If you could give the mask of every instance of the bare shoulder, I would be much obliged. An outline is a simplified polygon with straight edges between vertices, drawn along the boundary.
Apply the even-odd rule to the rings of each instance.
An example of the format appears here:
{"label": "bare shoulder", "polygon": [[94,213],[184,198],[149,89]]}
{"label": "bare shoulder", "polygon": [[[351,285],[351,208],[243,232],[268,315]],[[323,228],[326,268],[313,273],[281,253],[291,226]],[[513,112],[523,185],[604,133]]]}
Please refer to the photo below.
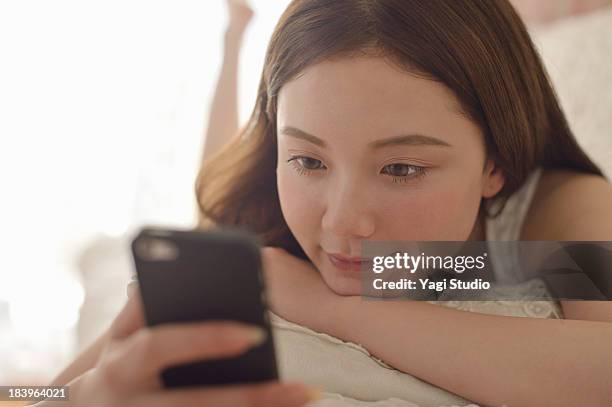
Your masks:
{"label": "bare shoulder", "polygon": [[521,233],[521,240],[600,240],[604,241],[612,240],[612,186],[604,177],[567,170],[553,169],[555,170],[543,170],[530,207],[526,216]]}

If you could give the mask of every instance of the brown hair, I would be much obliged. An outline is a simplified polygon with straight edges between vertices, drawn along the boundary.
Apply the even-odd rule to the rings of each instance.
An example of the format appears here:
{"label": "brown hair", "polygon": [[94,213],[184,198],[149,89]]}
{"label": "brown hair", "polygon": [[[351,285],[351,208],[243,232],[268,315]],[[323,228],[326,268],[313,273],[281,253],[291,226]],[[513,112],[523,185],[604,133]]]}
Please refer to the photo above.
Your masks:
{"label": "brown hair", "polygon": [[[275,29],[268,47],[255,107],[246,127],[216,154],[203,164],[195,184],[200,216],[200,227],[219,225],[243,228],[258,235],[264,245],[283,247],[295,255],[307,258],[290,231],[281,213],[276,180],[277,151],[276,130],[277,97],[281,87],[309,66],[326,59],[374,52],[402,67],[408,72],[442,83],[455,93],[465,114],[479,126],[484,135],[487,153],[505,173],[505,186],[491,201],[483,199],[486,216],[495,216],[502,210],[507,198],[521,186],[527,176],[536,166],[571,169],[604,176],[578,145],[561,110],[544,68],[523,23],[507,0],[293,0],[283,14]],[[500,201],[501,205],[495,214],[489,213],[490,204]]]}

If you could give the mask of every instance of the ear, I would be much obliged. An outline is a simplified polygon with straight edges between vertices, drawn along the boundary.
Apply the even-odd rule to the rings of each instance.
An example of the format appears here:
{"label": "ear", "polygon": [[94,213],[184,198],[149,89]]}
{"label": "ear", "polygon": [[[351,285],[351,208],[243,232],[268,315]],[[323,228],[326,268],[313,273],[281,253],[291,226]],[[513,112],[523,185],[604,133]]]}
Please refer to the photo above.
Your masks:
{"label": "ear", "polygon": [[483,174],[482,196],[485,198],[490,198],[496,195],[503,187],[505,183],[505,176],[502,169],[495,163],[493,159],[489,158],[488,157]]}

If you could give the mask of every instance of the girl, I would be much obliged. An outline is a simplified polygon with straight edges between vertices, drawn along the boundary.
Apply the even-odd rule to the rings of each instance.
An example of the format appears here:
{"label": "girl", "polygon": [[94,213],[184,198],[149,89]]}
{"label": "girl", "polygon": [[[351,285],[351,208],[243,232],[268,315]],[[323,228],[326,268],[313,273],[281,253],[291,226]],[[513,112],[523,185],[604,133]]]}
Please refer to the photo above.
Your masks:
{"label": "girl", "polygon": [[[264,250],[273,310],[283,318],[362,346],[394,367],[465,398],[488,405],[609,405],[612,384],[600,378],[612,377],[612,303],[588,301],[561,301],[541,319],[486,315],[455,310],[424,302],[361,302],[359,274],[345,271],[352,261],[360,261],[361,243],[366,240],[589,240],[612,240],[612,189],[598,167],[582,151],[571,132],[524,25],[507,1],[293,0],[275,29],[268,49],[255,109],[245,129],[202,165],[196,187],[203,227],[218,225],[241,226],[259,235],[268,248]],[[499,217],[513,233],[500,234]],[[538,392],[526,391],[536,382]]]}

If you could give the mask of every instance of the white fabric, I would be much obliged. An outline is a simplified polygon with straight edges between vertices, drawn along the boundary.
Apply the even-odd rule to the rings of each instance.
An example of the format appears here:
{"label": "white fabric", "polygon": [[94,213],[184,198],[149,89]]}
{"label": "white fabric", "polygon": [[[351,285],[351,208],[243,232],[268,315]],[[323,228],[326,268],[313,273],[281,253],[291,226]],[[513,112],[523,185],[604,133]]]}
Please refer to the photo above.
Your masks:
{"label": "white fabric", "polygon": [[[524,183],[508,200],[502,213],[501,212],[497,218],[487,219],[486,226],[486,241],[515,241],[520,239],[520,234],[523,223],[539,181],[542,172],[541,168],[538,168],[529,175]],[[493,263],[496,280],[503,283],[516,283],[523,280],[519,272],[518,252],[516,250],[518,246],[507,244],[501,245],[489,245],[489,249],[492,254],[491,262]]]}
{"label": "white fabric", "polygon": [[275,314],[270,313],[280,374],[283,379],[291,381],[300,381],[325,391],[324,396],[335,401],[321,401],[311,404],[316,407],[331,406],[373,406],[416,407],[451,405],[465,406],[469,402],[446,391],[392,368],[373,356],[363,347],[355,343],[347,342],[326,334],[316,332],[308,328],[285,320]]}

